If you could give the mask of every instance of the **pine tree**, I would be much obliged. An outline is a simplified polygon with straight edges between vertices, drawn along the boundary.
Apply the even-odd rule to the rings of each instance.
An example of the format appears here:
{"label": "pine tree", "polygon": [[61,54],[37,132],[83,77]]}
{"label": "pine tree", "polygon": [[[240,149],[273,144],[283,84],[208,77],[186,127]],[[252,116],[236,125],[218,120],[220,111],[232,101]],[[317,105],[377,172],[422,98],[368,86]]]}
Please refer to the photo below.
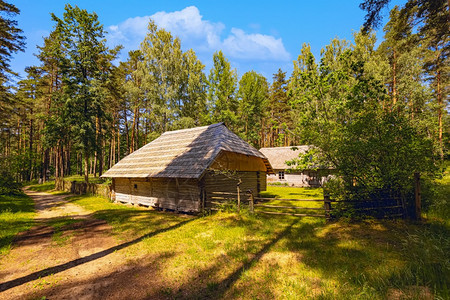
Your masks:
{"label": "pine tree", "polygon": [[19,24],[13,18],[19,14],[20,10],[15,6],[2,0],[0,0],[0,41],[1,39],[0,48],[0,126],[8,118],[14,106],[14,97],[8,92],[9,88],[7,83],[11,75],[16,77],[17,73],[12,70],[10,66],[10,60],[13,54],[25,50],[25,38],[22,34],[22,30],[16,26]]}
{"label": "pine tree", "polygon": [[105,57],[109,56],[108,49],[105,44],[103,26],[99,23],[97,15],[67,4],[62,20],[52,13],[52,20],[56,22],[55,32],[61,42],[61,53],[58,61],[62,76],[63,88],[62,95],[65,108],[65,116],[70,125],[71,133],[77,146],[82,150],[84,158],[84,173],[85,181],[88,182],[89,170],[89,158],[96,148],[96,118],[103,118],[103,107],[101,94],[97,88],[106,81],[106,71],[104,67]]}
{"label": "pine tree", "polygon": [[292,126],[291,109],[289,105],[289,98],[287,93],[288,83],[286,77],[286,73],[279,69],[273,76],[273,82],[270,88],[269,95],[269,115],[265,124],[268,130],[268,138],[267,142],[269,147],[280,146],[288,146],[293,139],[289,131],[292,130]]}
{"label": "pine tree", "polygon": [[244,74],[239,82],[238,101],[239,99],[239,109],[240,131],[245,140],[256,147],[261,147],[261,132],[262,122],[266,112],[268,96],[268,84],[266,78],[254,71],[244,73]]}

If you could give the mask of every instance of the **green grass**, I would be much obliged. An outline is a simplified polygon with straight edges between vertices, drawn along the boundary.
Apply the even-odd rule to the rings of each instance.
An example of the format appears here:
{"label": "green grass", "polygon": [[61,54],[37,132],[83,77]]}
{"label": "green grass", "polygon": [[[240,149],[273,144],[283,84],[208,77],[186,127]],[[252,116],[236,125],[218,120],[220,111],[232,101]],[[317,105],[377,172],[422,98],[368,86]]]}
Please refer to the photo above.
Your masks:
{"label": "green grass", "polygon": [[[86,181],[84,180],[84,176],[76,175],[70,175],[72,176],[68,176],[64,177],[64,180],[71,181],[82,182]],[[106,180],[98,177],[95,177],[92,175],[89,176],[89,182],[91,183],[103,184]]]}
{"label": "green grass", "polygon": [[96,196],[88,196],[82,195],[66,198],[71,202],[77,204],[90,211],[94,212],[94,217],[100,219],[107,221],[111,225],[112,225],[115,232],[122,233],[124,238],[132,236],[139,236],[148,233],[149,228],[156,228],[161,229],[175,224],[181,220],[189,219],[189,216],[160,212],[155,210],[138,207],[127,206],[110,202],[104,198]]}
{"label": "green grass", "polygon": [[[272,186],[268,186],[266,191],[261,193],[261,197],[266,198],[271,198],[275,199],[260,204],[267,205],[295,207],[316,208],[320,208],[324,207],[324,201],[298,201],[276,200],[279,199],[292,199],[315,200],[323,200],[323,188],[308,188],[290,187]],[[257,211],[279,212],[288,213],[311,214],[324,214],[324,212],[320,210],[303,209],[293,208],[278,208],[256,207]]]}
{"label": "green grass", "polygon": [[34,224],[34,220],[35,213],[33,200],[29,197],[25,195],[0,195],[0,255],[4,255],[8,253],[11,248],[11,244],[17,233],[27,230]]}
{"label": "green grass", "polygon": [[[198,217],[114,204],[102,198],[90,196],[77,196],[69,198],[72,202],[92,211],[96,217],[107,221],[113,228],[115,235],[124,241],[136,241],[122,251],[124,263],[136,267],[135,276],[141,276],[139,268],[151,268],[160,281],[159,292],[148,298],[181,298],[270,299],[421,299],[427,293],[438,299],[450,299],[449,227],[442,222],[412,223],[401,221],[370,221],[355,223],[340,222],[328,223],[319,218],[300,218],[285,216],[250,215],[245,211],[241,214],[222,212],[203,217]],[[322,198],[321,190],[275,187],[270,187],[265,195],[277,198]]]}
{"label": "green grass", "polygon": [[261,193],[261,197],[278,198],[291,199],[323,199],[323,188],[312,188],[290,187],[268,186],[266,191]]}
{"label": "green grass", "polygon": [[46,192],[53,191],[55,188],[55,183],[54,181],[50,181],[43,184],[38,184],[30,185],[28,188],[33,191],[40,192]]}
{"label": "green grass", "polygon": [[434,192],[433,198],[431,202],[427,216],[447,221],[447,225],[450,225],[450,166],[450,162],[447,162],[446,167],[444,171],[443,177],[435,181]]}

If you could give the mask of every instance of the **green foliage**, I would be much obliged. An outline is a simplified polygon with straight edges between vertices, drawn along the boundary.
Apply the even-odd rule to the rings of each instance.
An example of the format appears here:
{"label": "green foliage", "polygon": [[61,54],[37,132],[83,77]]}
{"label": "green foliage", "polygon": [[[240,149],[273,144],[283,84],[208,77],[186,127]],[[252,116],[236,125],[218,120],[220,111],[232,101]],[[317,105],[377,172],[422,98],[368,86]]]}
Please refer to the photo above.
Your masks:
{"label": "green foliage", "polygon": [[2,170],[0,170],[0,195],[19,195],[23,194],[21,190],[20,191],[21,185],[21,184],[16,181],[11,172],[7,170],[2,168]]}
{"label": "green foliage", "polygon": [[289,146],[288,137],[292,137],[292,133],[289,131],[293,130],[293,125],[291,109],[289,105],[289,97],[287,92],[288,86],[288,81],[286,78],[286,73],[279,69],[273,76],[273,80],[269,92],[269,98],[267,106],[269,113],[264,125],[266,129],[267,140],[265,146],[273,147],[276,146]]}
{"label": "green foliage", "polygon": [[2,0],[0,0],[0,37],[2,42],[0,44],[0,93],[1,97],[0,104],[0,119],[3,124],[3,119],[8,117],[8,115],[12,110],[13,99],[8,92],[8,88],[6,85],[11,75],[17,76],[17,73],[12,70],[10,66],[10,61],[13,54],[25,50],[25,37],[22,35],[23,31],[17,27],[18,23],[14,19],[21,11],[14,5]]}
{"label": "green foliage", "polygon": [[409,118],[396,110],[385,109],[384,105],[387,95],[382,85],[364,70],[365,65],[348,46],[347,42],[334,40],[322,53],[321,64],[317,66],[308,46],[304,46],[295,66],[290,85],[290,92],[293,97],[291,104],[295,108],[298,130],[305,143],[314,145],[321,151],[317,153],[323,161],[328,161],[337,171],[338,176],[341,176],[346,198],[359,197],[363,198],[382,190],[398,195],[411,194],[414,172],[420,172],[433,176],[436,171],[436,150],[434,142],[426,133],[417,128]]}
{"label": "green foliage", "polygon": [[444,164],[444,172],[442,177],[432,180],[427,180],[422,183],[422,205],[427,214],[431,218],[437,218],[444,221],[449,225],[450,219],[449,220],[450,212],[450,165],[448,161]]}
{"label": "green foliage", "polygon": [[224,122],[230,129],[234,129],[238,121],[237,119],[238,101],[236,95],[237,83],[238,79],[236,70],[232,70],[230,63],[225,57],[221,51],[220,51],[213,54],[213,68],[211,68],[208,80],[208,108],[211,119],[211,122]]}
{"label": "green foliage", "polygon": [[266,112],[268,96],[268,84],[266,78],[259,74],[253,71],[245,73],[239,82],[238,98],[239,102],[239,113],[241,133],[245,140],[254,146],[257,147],[261,145],[260,134],[263,117],[265,116]]}
{"label": "green foliage", "polygon": [[148,32],[140,47],[139,53],[130,53],[129,66],[129,72],[131,76],[127,79],[126,89],[134,115],[133,127],[135,125],[141,109],[147,123],[151,123],[156,132],[160,134],[168,130],[194,127],[202,124],[206,113],[206,77],[203,72],[204,66],[198,59],[194,51],[190,50],[182,52],[180,38],[174,38],[171,33],[163,29],[158,29],[154,22],[150,21],[148,27]]}
{"label": "green foliage", "polygon": [[[97,15],[67,4],[62,20],[52,13],[52,19],[56,24],[54,32],[59,43],[58,56],[58,66],[62,74],[62,89],[61,98],[63,109],[62,114],[57,115],[57,120],[61,120],[67,124],[76,147],[82,149],[85,160],[85,181],[88,177],[88,156],[97,149],[98,136],[97,132],[99,119],[103,119],[105,115],[103,99],[103,87],[108,77],[110,64],[118,51],[110,51],[106,46],[103,27],[99,22]],[[55,122],[55,128],[64,127]],[[53,137],[55,132],[53,129]]]}

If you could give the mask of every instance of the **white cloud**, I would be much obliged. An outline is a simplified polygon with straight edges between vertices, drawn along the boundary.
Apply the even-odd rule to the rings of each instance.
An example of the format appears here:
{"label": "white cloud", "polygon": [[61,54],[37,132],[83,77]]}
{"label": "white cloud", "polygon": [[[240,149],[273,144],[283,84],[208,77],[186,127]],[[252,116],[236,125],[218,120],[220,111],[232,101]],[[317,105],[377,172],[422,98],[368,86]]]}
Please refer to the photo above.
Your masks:
{"label": "white cloud", "polygon": [[242,59],[261,60],[267,60],[284,61],[289,60],[290,56],[288,52],[285,49],[281,39],[277,39],[273,36],[258,34],[246,34],[243,30],[236,28],[231,28],[231,35],[224,40],[223,43],[224,52],[228,53],[233,57]]}
{"label": "white cloud", "polygon": [[220,35],[225,26],[221,23],[215,23],[204,20],[199,11],[195,6],[191,6],[179,11],[169,13],[163,12],[158,12],[150,17],[154,20],[158,27],[164,28],[180,38],[182,42],[208,49],[220,47]]}
{"label": "white cloud", "polygon": [[[117,25],[112,25],[107,28],[108,33],[107,38],[108,42],[115,44],[122,44],[127,47],[131,46],[137,49],[140,43],[144,38],[146,34],[147,30],[147,26],[150,18],[148,15],[143,17],[138,17],[130,18],[123,22]],[[130,41],[132,45],[129,45]]]}
{"label": "white cloud", "polygon": [[108,26],[107,42],[113,45],[121,44],[125,46],[123,53],[127,53],[129,50],[138,49],[139,45],[143,40],[146,34],[149,19],[153,19],[159,28],[163,28],[169,31],[175,36],[179,37],[183,48],[186,49],[192,48],[200,56],[204,56],[212,57],[212,53],[216,51],[221,50],[231,59],[258,61],[288,61],[291,57],[286,50],[281,39],[270,35],[256,34],[249,34],[238,28],[232,28],[230,33],[223,40],[221,36],[226,26],[219,22],[215,23],[204,19],[197,7],[193,6],[189,6],[180,11],[170,12],[158,12],[150,16],[136,17],[130,18],[119,24]]}

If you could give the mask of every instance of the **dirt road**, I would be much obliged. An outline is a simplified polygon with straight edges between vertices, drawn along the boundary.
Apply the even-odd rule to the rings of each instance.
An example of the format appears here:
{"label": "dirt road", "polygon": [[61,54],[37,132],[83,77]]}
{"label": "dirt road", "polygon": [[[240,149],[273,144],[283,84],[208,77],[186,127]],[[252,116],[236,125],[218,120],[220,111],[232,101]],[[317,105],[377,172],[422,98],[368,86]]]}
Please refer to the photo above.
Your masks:
{"label": "dirt road", "polygon": [[[66,200],[64,196],[25,190],[28,195],[33,198],[37,212],[36,226],[18,236],[9,254],[0,258],[0,299],[40,299],[44,296],[48,299],[141,299],[151,297],[155,292],[146,278],[152,278],[154,259],[147,258],[137,264],[138,257],[127,258],[126,252],[128,248],[136,243],[137,239],[126,242],[121,241],[114,237],[110,226],[104,221],[96,219],[87,211],[81,207]],[[139,274],[141,279],[130,281],[131,277],[137,278]],[[152,286],[159,280],[153,279]]]}

